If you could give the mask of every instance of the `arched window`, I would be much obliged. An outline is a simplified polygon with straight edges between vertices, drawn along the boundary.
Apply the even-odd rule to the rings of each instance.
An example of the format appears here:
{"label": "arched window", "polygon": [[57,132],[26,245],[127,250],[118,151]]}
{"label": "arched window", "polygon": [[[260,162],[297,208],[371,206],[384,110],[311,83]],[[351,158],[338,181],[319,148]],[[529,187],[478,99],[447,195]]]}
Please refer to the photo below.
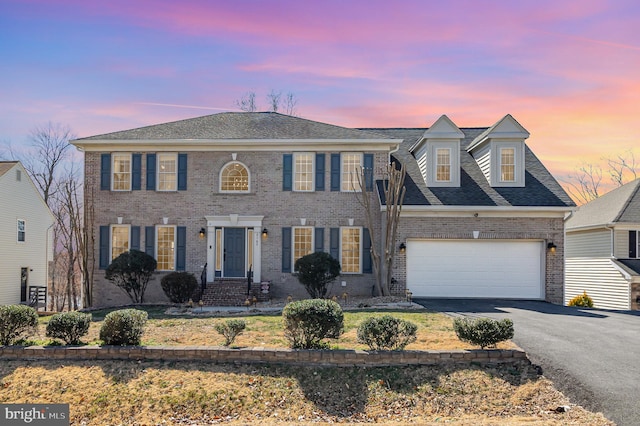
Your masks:
{"label": "arched window", "polygon": [[249,192],[249,172],[246,166],[238,162],[232,162],[225,165],[222,170],[220,176],[220,192]]}

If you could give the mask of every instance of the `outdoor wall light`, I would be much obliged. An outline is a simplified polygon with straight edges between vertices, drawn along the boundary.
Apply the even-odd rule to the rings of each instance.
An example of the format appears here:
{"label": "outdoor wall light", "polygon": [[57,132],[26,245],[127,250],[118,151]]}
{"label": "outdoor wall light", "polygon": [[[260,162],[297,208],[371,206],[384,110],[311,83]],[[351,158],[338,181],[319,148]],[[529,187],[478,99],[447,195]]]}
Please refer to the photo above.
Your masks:
{"label": "outdoor wall light", "polygon": [[265,239],[266,239],[268,235],[268,231],[267,228],[264,228],[262,232],[262,238]]}
{"label": "outdoor wall light", "polygon": [[406,247],[405,243],[401,243],[399,247],[400,254],[401,253],[405,253],[406,251]]}
{"label": "outdoor wall light", "polygon": [[200,239],[204,239],[205,235],[206,235],[206,231],[204,227],[202,227],[199,232],[199,237]]}
{"label": "outdoor wall light", "polygon": [[549,242],[547,245],[547,248],[550,253],[555,253],[556,251],[556,247],[557,247],[553,242]]}

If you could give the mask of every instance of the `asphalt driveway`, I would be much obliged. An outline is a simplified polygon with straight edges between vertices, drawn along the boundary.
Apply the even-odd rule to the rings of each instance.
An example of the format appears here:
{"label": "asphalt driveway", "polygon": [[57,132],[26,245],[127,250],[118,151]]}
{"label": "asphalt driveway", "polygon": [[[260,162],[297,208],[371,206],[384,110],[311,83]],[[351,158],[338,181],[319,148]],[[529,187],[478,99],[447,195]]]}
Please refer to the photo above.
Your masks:
{"label": "asphalt driveway", "polygon": [[542,368],[544,375],[553,381],[557,388],[574,402],[592,411],[601,412],[619,425],[640,425],[640,313],[635,311],[610,311],[564,307],[535,301],[444,299],[415,299],[414,301],[433,311],[443,312],[453,316],[489,317],[495,319],[510,318],[514,323],[515,335],[513,341],[526,351],[531,361]]}

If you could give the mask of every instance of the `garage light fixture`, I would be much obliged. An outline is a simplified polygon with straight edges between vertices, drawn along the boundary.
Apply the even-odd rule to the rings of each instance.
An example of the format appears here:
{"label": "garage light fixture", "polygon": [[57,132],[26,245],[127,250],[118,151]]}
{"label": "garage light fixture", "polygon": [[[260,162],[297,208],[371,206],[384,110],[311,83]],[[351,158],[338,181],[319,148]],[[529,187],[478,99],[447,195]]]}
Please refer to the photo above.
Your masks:
{"label": "garage light fixture", "polygon": [[550,253],[555,253],[556,251],[556,247],[557,247],[553,242],[549,242],[547,245],[547,248]]}
{"label": "garage light fixture", "polygon": [[399,247],[400,254],[401,253],[405,253],[406,251],[406,247],[405,243],[401,243]]}

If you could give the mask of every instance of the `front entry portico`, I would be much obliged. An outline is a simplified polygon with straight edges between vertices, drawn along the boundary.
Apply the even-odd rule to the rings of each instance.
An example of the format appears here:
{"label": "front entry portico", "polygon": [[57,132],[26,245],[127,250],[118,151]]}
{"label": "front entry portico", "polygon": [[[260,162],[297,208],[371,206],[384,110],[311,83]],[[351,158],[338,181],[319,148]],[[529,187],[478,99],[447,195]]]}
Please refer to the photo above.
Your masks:
{"label": "front entry portico", "polygon": [[208,282],[212,282],[215,277],[228,278],[245,278],[250,268],[253,274],[253,282],[257,283],[261,281],[261,235],[263,216],[242,216],[236,213],[224,216],[205,216],[207,223],[207,272]]}

